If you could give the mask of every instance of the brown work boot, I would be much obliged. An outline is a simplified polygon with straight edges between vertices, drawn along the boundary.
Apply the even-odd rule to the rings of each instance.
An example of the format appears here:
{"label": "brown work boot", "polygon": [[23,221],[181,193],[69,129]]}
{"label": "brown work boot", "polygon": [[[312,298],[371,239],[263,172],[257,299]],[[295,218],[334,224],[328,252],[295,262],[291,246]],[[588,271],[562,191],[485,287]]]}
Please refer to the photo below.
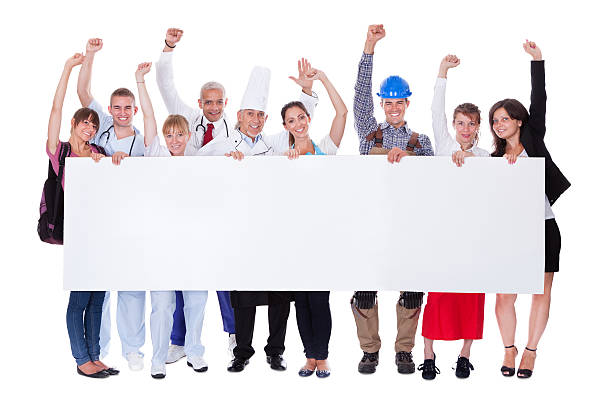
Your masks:
{"label": "brown work boot", "polygon": [[376,366],[378,365],[379,355],[378,351],[374,353],[365,352],[358,366],[358,372],[364,374],[370,374],[376,372]]}
{"label": "brown work boot", "polygon": [[415,372],[415,363],[413,362],[412,353],[410,352],[401,351],[397,353],[396,352],[395,361],[399,373],[404,374],[410,374]]}

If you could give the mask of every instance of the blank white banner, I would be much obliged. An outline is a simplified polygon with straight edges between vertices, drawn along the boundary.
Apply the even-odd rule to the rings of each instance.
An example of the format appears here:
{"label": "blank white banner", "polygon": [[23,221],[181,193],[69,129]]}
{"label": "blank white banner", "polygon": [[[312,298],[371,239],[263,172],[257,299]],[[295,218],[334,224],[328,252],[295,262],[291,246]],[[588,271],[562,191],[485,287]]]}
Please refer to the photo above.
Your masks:
{"label": "blank white banner", "polygon": [[66,160],[64,289],[74,290],[166,290],[173,289],[262,290],[400,290],[464,292],[542,293],[544,272],[544,159],[521,159],[512,167],[503,159],[471,158],[459,169],[446,157],[409,157],[392,166],[383,156],[310,156],[291,161],[284,157],[246,157],[241,163],[227,157],[126,158],[120,166],[113,166],[109,158],[97,163],[87,159]]}

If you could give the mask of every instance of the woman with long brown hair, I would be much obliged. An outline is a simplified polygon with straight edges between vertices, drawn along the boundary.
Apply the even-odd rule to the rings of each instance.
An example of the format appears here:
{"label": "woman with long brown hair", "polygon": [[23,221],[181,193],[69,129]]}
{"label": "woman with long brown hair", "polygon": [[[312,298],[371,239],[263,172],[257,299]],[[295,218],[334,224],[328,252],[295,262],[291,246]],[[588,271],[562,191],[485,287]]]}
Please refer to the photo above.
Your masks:
{"label": "woman with long brown hair", "polygon": [[[527,341],[517,373],[518,378],[529,378],[533,372],[537,347],[548,321],[553,277],[559,269],[559,256],[561,245],[560,233],[551,206],[570,185],[552,159],[544,143],[546,107],[545,73],[541,50],[535,43],[527,40],[523,45],[524,50],[532,57],[531,68],[531,78],[532,86],[529,112],[520,102],[514,99],[504,99],[493,105],[489,114],[489,122],[494,138],[494,157],[505,157],[509,164],[514,164],[519,157],[543,157],[545,161],[545,256],[544,294],[533,294],[529,321],[529,331]],[[504,362],[501,371],[503,376],[513,376],[515,372],[515,360],[519,350],[515,347],[516,315],[514,306],[517,294],[496,294],[496,315],[505,350]]]}

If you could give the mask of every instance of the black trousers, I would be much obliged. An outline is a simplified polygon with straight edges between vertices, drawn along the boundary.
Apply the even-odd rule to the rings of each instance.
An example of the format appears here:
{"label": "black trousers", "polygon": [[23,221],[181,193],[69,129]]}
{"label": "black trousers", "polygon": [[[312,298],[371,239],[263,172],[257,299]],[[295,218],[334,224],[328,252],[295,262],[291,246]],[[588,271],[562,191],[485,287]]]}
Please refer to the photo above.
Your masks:
{"label": "black trousers", "polygon": [[[253,335],[255,322],[256,306],[250,306],[246,307],[234,307],[236,341],[237,345],[234,349],[234,357],[246,360],[253,356],[255,352],[252,346]],[[290,309],[290,302],[268,305],[269,336],[267,340],[267,344],[264,349],[265,353],[269,356],[283,353],[285,349],[284,343],[286,334],[287,325]]]}
{"label": "black trousers", "polygon": [[295,292],[295,303],[297,322],[299,331],[304,347],[306,358],[313,358],[319,360],[325,360],[328,356],[328,346],[331,334],[332,323],[329,302],[329,291],[306,291],[302,292]]}

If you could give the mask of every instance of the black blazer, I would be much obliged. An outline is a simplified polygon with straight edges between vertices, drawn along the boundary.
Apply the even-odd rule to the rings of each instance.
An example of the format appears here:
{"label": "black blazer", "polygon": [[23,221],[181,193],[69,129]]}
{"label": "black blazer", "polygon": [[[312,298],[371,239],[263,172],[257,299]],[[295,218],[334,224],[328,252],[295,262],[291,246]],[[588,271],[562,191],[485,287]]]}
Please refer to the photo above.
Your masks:
{"label": "black blazer", "polygon": [[562,193],[570,187],[570,183],[553,161],[548,151],[544,142],[544,137],[546,130],[545,122],[546,110],[546,98],[544,61],[531,61],[531,96],[528,122],[522,124],[520,132],[520,141],[529,157],[544,157],[545,161],[545,192],[552,206]]}

